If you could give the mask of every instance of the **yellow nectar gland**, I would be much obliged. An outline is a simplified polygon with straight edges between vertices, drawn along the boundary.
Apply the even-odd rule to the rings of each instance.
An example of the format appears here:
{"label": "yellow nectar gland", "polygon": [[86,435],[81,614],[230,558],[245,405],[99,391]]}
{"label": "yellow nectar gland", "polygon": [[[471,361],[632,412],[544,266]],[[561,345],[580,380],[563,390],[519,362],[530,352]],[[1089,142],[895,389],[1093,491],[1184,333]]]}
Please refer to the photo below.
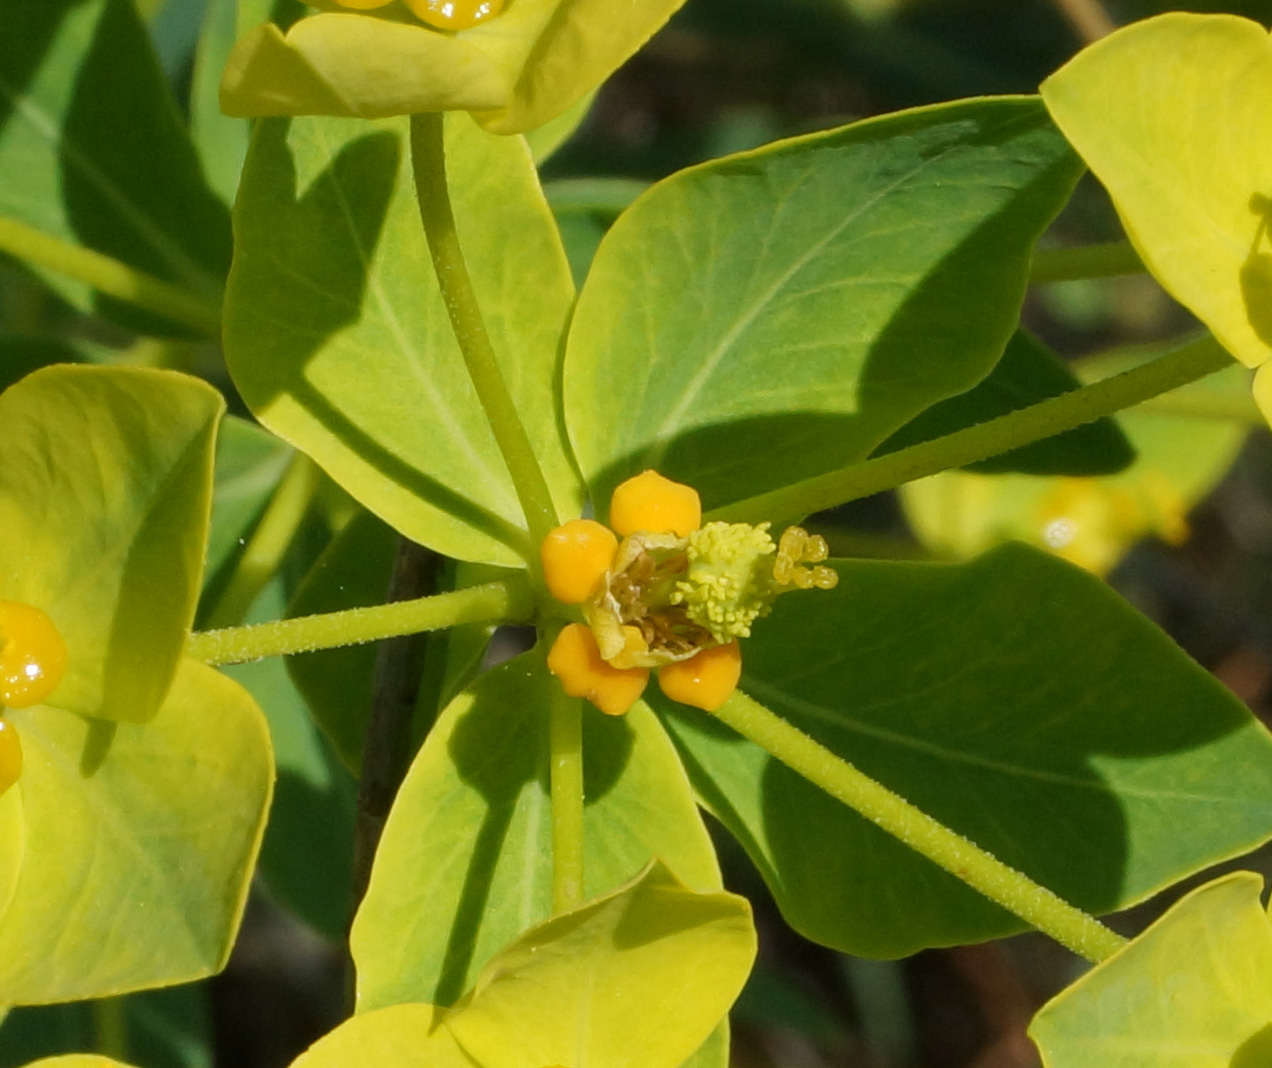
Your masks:
{"label": "yellow nectar gland", "polygon": [[711,712],[721,707],[737,687],[741,674],[741,656],[737,641],[705,648],[689,659],[668,664],[660,668],[658,675],[659,686],[664,694],[672,700]]}
{"label": "yellow nectar gland", "polygon": [[567,695],[585,698],[605,714],[618,716],[626,713],[642,693],[648,681],[649,671],[641,668],[621,669],[613,667],[602,658],[591,630],[582,624],[572,623],[562,629],[548,655],[547,667],[558,679]]}
{"label": "yellow nectar gland", "polygon": [[650,469],[618,485],[612,494],[609,526],[622,537],[640,532],[659,533],[673,533],[683,539],[701,525],[702,511],[699,495],[692,487],[671,481]]}
{"label": "yellow nectar gland", "polygon": [[0,717],[0,796],[20,779],[23,763],[23,754],[17,731],[6,719]]}
{"label": "yellow nectar gland", "polygon": [[593,596],[613,563],[618,547],[618,539],[608,528],[592,520],[574,519],[552,530],[541,545],[541,557],[546,585],[554,598],[565,604],[579,604]]}
{"label": "yellow nectar gland", "polygon": [[405,0],[406,4],[415,16],[426,24],[436,29],[448,31],[458,31],[468,29],[499,14],[504,6],[504,0]]}
{"label": "yellow nectar gland", "polygon": [[67,664],[67,650],[58,630],[46,614],[34,606],[12,601],[0,601],[0,707],[25,707],[40,703],[52,694],[63,678]]}

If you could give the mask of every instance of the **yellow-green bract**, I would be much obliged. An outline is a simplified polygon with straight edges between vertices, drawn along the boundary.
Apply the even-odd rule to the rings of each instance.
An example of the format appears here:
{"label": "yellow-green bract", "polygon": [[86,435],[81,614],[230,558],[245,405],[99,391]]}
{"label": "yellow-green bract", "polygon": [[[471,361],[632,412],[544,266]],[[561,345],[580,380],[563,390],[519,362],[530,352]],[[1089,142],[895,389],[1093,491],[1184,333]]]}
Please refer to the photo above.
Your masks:
{"label": "yellow-green bract", "polygon": [[1158,281],[1201,319],[1228,351],[1248,366],[1260,367],[1254,394],[1266,417],[1272,414],[1272,379],[1266,363],[1272,355],[1272,237],[1267,230],[1272,199],[1272,39],[1260,24],[1235,16],[1174,13],[1133,24],[1086,49],[1042,85],[1042,96],[1056,122],[1110,192],[1135,249]]}
{"label": "yellow-green bract", "polygon": [[222,108],[231,115],[325,115],[375,117],[450,110],[469,110],[488,131],[506,134],[526,132],[547,123],[596,87],[656,31],[684,0],[512,0],[500,15],[453,34],[441,33],[411,20],[401,3],[361,14],[341,9],[331,2],[317,5],[329,9],[299,21],[285,35],[270,22],[257,27],[238,43],[227,65],[221,92]]}
{"label": "yellow-green bract", "polygon": [[5,712],[22,739],[26,762],[19,782],[0,798],[0,1004],[30,1004],[103,996],[198,978],[222,967],[242,910],[271,792],[274,764],[261,711],[237,684],[181,656],[199,589],[208,520],[214,439],[223,404],[215,390],[187,376],[152,370],[60,366],[35,373],[0,395],[0,598],[29,602],[51,617],[68,644],[68,674],[44,704]]}

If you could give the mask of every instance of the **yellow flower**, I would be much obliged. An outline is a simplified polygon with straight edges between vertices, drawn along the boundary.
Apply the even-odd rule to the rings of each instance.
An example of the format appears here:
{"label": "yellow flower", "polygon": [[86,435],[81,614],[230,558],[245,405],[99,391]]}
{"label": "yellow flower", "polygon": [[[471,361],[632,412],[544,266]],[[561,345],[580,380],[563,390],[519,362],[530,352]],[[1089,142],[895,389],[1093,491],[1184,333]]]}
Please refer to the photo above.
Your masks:
{"label": "yellow flower", "polygon": [[658,669],[660,688],[670,699],[710,711],[720,707],[734,691],[742,674],[738,638],[749,636],[752,621],[768,614],[776,597],[789,589],[835,586],[837,573],[819,563],[828,556],[825,541],[792,526],[775,546],[767,525],[712,523],[703,526],[700,499],[693,489],[648,470],[616,487],[610,505],[610,529],[593,520],[573,519],[550,533],[540,548],[545,582],[551,594],[564,604],[580,605],[587,624],[571,623],[562,630],[548,656],[548,666],[569,695],[585,697],[606,714],[621,715],[642,695],[652,669]]}

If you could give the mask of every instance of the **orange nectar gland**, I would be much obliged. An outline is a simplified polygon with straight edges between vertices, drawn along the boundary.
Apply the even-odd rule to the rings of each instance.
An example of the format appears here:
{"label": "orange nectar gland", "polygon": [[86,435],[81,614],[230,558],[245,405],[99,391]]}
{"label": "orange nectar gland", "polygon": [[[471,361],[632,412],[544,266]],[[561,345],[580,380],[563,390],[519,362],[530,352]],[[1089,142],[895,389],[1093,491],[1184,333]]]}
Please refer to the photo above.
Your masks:
{"label": "orange nectar gland", "polygon": [[558,678],[565,693],[571,696],[585,698],[606,714],[615,716],[625,714],[641,695],[648,681],[650,670],[642,668],[621,669],[613,667],[601,657],[595,638],[587,626],[572,622],[562,629],[548,654],[547,663],[550,672]]}
{"label": "orange nectar gland", "polygon": [[613,563],[618,547],[618,540],[608,528],[593,520],[573,519],[551,531],[542,543],[541,552],[545,583],[554,598],[564,604],[580,604],[594,595]]}
{"label": "orange nectar gland", "polygon": [[[453,32],[467,29],[500,13],[504,6],[504,0],[404,0],[407,6],[419,20],[436,29]],[[386,6],[392,0],[336,0],[342,7],[358,10],[370,10]]]}
{"label": "orange nectar gland", "polygon": [[658,680],[661,690],[669,699],[710,712],[719,709],[736,689],[741,675],[741,656],[737,641],[705,648],[688,659],[667,664],[659,669]]}
{"label": "orange nectar gland", "polygon": [[619,535],[626,536],[640,532],[657,533],[673,533],[683,539],[701,525],[702,513],[699,495],[692,487],[671,481],[650,469],[618,485],[613,492],[608,525]]}
{"label": "orange nectar gland", "polygon": [[17,731],[6,719],[0,717],[0,796],[4,793],[20,779],[23,763],[23,754]]}
{"label": "orange nectar gland", "polygon": [[37,608],[20,602],[0,601],[0,707],[20,708],[40,703],[53,693],[63,678],[67,664],[67,650],[59,632],[47,615]]}

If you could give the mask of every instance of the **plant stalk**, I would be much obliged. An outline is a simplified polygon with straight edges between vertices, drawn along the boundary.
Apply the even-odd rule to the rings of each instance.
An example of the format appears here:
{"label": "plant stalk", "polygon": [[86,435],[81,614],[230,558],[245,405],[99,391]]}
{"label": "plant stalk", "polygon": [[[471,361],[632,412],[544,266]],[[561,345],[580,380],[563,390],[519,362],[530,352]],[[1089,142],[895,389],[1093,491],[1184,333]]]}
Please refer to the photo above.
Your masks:
{"label": "plant stalk", "polygon": [[1147,269],[1129,242],[1120,241],[1101,244],[1066,248],[1041,249],[1034,252],[1029,269],[1028,280],[1031,285],[1131,275],[1145,273]]}
{"label": "plant stalk", "polygon": [[248,662],[272,656],[293,654],[362,643],[474,622],[529,622],[534,610],[534,600],[525,576],[519,573],[507,578],[460,590],[401,602],[358,608],[191,634],[184,655],[214,665]]}
{"label": "plant stalk", "polygon": [[219,338],[221,331],[221,312],[220,305],[96,251],[60,239],[10,218],[0,217],[0,251],[32,264],[49,269],[89,285],[103,293],[157,314],[214,338]]}
{"label": "plant stalk", "polygon": [[[527,521],[531,542],[536,550],[551,529],[559,524],[547,482],[500,369],[475,294],[456,227],[446,175],[444,139],[444,116],[440,113],[421,113],[410,116],[410,139],[418,205],[442,297],[473,385],[508,469]],[[537,551],[528,562],[533,572],[538,570]]]}
{"label": "plant stalk", "polygon": [[584,792],[582,738],[582,700],[567,696],[556,686],[550,709],[550,791],[552,815],[553,879],[553,908],[555,913],[566,912],[582,903],[584,884]]}
{"label": "plant stalk", "polygon": [[1172,351],[1149,363],[989,421],[716,509],[704,518],[709,521],[748,522],[795,519],[953,468],[958,468],[1080,426],[1132,406],[1232,365],[1232,358],[1210,335]]}
{"label": "plant stalk", "polygon": [[845,761],[759,703],[738,691],[714,715],[803,777],[971,887],[1088,960],[1096,964],[1122,947],[1127,941],[1088,915],[931,817]]}

